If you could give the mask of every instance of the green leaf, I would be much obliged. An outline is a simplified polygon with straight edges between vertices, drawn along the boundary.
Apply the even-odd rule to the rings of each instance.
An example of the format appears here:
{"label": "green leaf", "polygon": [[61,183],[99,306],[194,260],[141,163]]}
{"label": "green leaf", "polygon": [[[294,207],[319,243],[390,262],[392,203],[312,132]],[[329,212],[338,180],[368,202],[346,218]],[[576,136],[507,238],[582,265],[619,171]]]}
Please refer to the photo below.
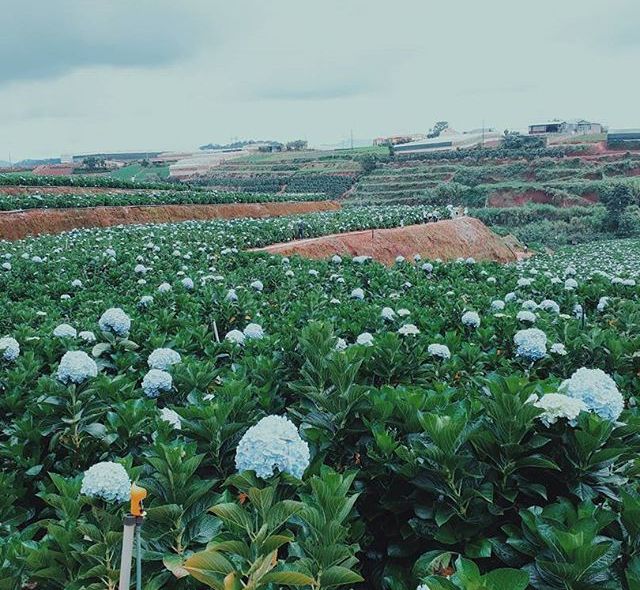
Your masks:
{"label": "green leaf", "polygon": [[504,568],[491,571],[483,577],[484,584],[488,590],[526,590],[529,584],[529,575],[526,571],[508,568]]}
{"label": "green leaf", "polygon": [[291,571],[273,571],[266,574],[260,579],[264,584],[271,583],[292,586],[300,586],[313,585],[315,581],[313,578],[303,573]]}
{"label": "green leaf", "polygon": [[178,579],[182,578],[189,575],[189,571],[183,566],[183,561],[182,557],[176,554],[168,554],[163,557],[163,563],[166,569],[168,570]]}
{"label": "green leaf", "polygon": [[251,519],[247,512],[237,504],[233,503],[223,503],[212,506],[209,510],[222,519],[226,523],[238,527],[249,533],[253,531],[253,524]]}
{"label": "green leaf", "polygon": [[217,590],[225,590],[222,581],[225,576],[235,570],[230,561],[220,553],[213,551],[205,551],[194,554],[184,561],[184,567],[191,576]]}
{"label": "green leaf", "polygon": [[347,568],[340,566],[332,566],[320,574],[320,585],[322,588],[329,587],[360,583],[365,580],[357,573]]}

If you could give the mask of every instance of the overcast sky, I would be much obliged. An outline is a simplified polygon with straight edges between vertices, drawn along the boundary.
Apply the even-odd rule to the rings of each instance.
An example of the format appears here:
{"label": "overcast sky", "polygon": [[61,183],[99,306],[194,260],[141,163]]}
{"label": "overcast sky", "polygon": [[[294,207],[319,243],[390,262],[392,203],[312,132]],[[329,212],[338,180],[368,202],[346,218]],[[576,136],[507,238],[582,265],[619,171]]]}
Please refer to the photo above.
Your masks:
{"label": "overcast sky", "polygon": [[233,138],[306,139],[313,145],[334,144],[353,135],[363,139],[388,134],[425,131],[439,118],[459,129],[487,126],[515,129],[539,119],[584,117],[614,126],[640,126],[640,0],[259,0],[0,0],[0,160],[52,156],[93,151],[192,149],[207,142],[227,142]]}

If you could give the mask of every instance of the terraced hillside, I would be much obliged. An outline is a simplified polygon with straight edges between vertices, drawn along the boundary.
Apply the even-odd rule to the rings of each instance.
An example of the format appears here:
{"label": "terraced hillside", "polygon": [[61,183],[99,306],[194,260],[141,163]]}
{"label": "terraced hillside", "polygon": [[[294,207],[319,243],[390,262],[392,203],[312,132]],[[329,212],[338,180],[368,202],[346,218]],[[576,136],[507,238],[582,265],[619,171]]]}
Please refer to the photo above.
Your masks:
{"label": "terraced hillside", "polygon": [[563,207],[591,204],[598,201],[612,181],[637,184],[635,179],[640,173],[640,154],[625,154],[592,159],[581,157],[542,157],[530,159],[520,158],[498,160],[461,157],[457,160],[441,160],[423,159],[395,160],[379,164],[371,173],[361,176],[347,197],[349,201],[360,204],[389,203],[425,203],[444,204],[449,202],[470,206],[518,206],[528,203],[551,204]]}
{"label": "terraced hillside", "polygon": [[321,151],[289,152],[274,154],[258,154],[230,160],[218,166],[205,176],[197,179],[198,183],[217,190],[258,192],[323,193],[329,197],[338,197],[347,191],[363,171],[360,152],[350,151],[325,152]]}

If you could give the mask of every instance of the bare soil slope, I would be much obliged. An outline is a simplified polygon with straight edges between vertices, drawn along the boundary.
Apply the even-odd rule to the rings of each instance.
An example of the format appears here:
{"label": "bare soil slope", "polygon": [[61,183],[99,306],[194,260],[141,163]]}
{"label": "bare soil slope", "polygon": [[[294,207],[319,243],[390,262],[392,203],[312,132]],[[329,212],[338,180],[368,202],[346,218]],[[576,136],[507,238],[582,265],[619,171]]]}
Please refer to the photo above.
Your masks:
{"label": "bare soil slope", "polygon": [[192,220],[227,219],[247,217],[258,218],[274,216],[292,215],[340,209],[340,205],[333,201],[305,202],[240,203],[232,204],[206,205],[113,206],[82,208],[54,209],[35,209],[20,211],[0,212],[0,239],[14,240],[34,235],[59,233],[77,228],[104,227],[123,224],[165,223]]}
{"label": "bare soil slope", "polygon": [[255,250],[284,255],[298,254],[305,257],[317,259],[325,259],[335,254],[351,256],[365,255],[385,264],[392,264],[400,254],[408,259],[419,253],[424,258],[449,260],[461,257],[472,257],[478,260],[492,260],[502,262],[510,262],[518,259],[519,253],[510,247],[479,220],[469,217],[461,217],[456,219],[421,225],[413,225],[401,228],[368,230],[333,235],[273,245]]}

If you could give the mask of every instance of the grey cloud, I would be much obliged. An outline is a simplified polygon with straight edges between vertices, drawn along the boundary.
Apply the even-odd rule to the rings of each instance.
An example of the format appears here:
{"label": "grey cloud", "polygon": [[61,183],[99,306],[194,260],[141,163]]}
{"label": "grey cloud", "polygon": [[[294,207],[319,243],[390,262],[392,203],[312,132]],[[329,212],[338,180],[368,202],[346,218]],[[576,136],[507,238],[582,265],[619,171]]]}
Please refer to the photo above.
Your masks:
{"label": "grey cloud", "polygon": [[2,35],[0,39],[0,84],[20,80],[34,80],[58,77],[81,67],[104,66],[129,67],[154,67],[172,63],[193,54],[205,38],[204,24],[199,15],[199,3],[172,2],[163,0],[107,1],[89,0],[29,1],[11,0],[11,7],[2,11]]}

